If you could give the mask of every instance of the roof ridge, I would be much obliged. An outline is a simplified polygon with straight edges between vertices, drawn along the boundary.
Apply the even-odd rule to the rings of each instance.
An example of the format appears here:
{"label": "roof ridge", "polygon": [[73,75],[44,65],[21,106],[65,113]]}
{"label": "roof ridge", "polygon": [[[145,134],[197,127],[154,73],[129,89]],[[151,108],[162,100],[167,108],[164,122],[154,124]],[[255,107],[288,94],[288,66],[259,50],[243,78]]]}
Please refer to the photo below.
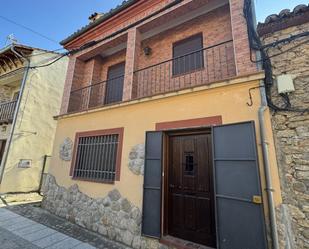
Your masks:
{"label": "roof ridge", "polygon": [[264,24],[268,24],[282,20],[284,18],[289,18],[303,13],[309,11],[309,5],[303,4],[298,4],[292,11],[289,9],[285,9],[281,10],[278,14],[272,14],[266,17],[264,22],[263,22],[258,23],[262,25]]}
{"label": "roof ridge", "polygon": [[289,9],[285,9],[281,10],[279,14],[274,14],[270,15],[266,18],[264,23],[259,22],[257,28],[258,34],[261,36],[274,33],[274,32],[286,29],[290,27],[301,25],[309,22],[309,4],[308,6],[304,4],[299,4],[301,5],[297,5],[291,12]]}

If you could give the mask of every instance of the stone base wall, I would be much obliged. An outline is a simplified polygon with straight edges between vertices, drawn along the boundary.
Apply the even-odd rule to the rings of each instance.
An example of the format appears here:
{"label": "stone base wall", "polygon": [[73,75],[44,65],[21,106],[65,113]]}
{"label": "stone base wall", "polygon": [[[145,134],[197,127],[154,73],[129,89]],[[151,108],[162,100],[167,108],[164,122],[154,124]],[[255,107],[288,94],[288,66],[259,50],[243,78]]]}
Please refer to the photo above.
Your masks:
{"label": "stone base wall", "polygon": [[[309,112],[300,113],[298,112],[272,112],[272,123],[276,148],[283,202],[277,210],[278,228],[279,228],[281,248],[289,249],[300,248],[309,248],[309,147]],[[280,53],[280,55],[271,58],[274,75],[291,74],[295,77],[294,81],[295,91],[289,94],[292,107],[302,109],[309,108],[309,48],[308,37],[304,37],[269,49],[269,55],[272,56]],[[263,38],[265,44],[289,37],[309,30],[309,23],[289,28],[271,34]],[[278,106],[284,106],[284,102],[278,93],[277,87],[275,84],[272,89],[272,98],[274,103]]]}
{"label": "stone base wall", "polygon": [[42,204],[43,208],[58,216],[62,217],[68,220],[92,231],[102,234],[110,239],[124,244],[137,249],[159,249],[167,248],[159,243],[158,240],[146,238],[141,236],[141,228],[142,214],[139,208],[135,206],[127,199],[121,196],[121,195],[117,189],[112,190],[107,196],[98,199],[94,199],[80,192],[78,187],[76,184],[67,189],[58,185],[56,182],[55,177],[51,175],[47,175],[43,188],[44,196]]}

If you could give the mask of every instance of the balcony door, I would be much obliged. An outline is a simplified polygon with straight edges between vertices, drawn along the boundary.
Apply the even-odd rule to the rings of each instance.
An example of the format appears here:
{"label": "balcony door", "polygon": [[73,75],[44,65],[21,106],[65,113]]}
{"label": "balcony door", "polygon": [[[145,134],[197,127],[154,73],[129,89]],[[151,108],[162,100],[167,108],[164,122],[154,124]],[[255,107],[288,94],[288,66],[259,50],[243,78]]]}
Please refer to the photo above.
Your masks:
{"label": "balcony door", "polygon": [[108,72],[106,85],[105,104],[108,104],[122,101],[123,91],[124,80],[125,66],[125,62],[123,62],[109,67]]}

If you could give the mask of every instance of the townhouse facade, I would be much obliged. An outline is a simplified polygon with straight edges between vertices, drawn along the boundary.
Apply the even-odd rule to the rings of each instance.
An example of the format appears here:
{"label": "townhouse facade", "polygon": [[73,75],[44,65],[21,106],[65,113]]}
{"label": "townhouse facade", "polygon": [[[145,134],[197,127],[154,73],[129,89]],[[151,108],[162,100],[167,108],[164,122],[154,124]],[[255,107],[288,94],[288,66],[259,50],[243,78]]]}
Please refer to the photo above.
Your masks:
{"label": "townhouse facade", "polygon": [[[308,131],[309,123],[309,116],[308,112],[272,112],[272,123],[275,141],[278,164],[283,201],[277,209],[279,235],[286,239],[280,239],[282,248],[307,248],[309,244],[309,232],[308,209],[309,205],[308,194],[309,135]],[[309,24],[309,5],[298,5],[292,10],[284,10],[277,14],[271,15],[266,18],[265,22],[258,25],[258,31],[264,45],[270,44],[280,40],[295,36],[299,36],[298,38],[282,44],[269,48],[268,52],[272,62],[273,73],[276,78],[283,76],[293,82],[292,87],[288,92],[291,106],[298,109],[304,109],[309,108],[309,70],[308,66],[309,52],[308,38]],[[282,97],[278,94],[279,82],[273,87],[271,95],[274,103],[279,106],[283,105]]]}
{"label": "townhouse facade", "polygon": [[64,84],[67,62],[66,58],[54,64],[49,68],[46,67],[29,69],[29,67],[46,64],[52,59],[60,55],[51,52],[19,44],[12,44],[0,50],[0,138],[1,149],[0,158],[1,162],[0,171],[0,194],[25,193],[38,191],[39,187],[42,182],[42,170],[46,161],[46,157],[51,155],[56,126],[53,116],[59,112]]}
{"label": "townhouse facade", "polygon": [[129,0],[107,13],[92,15],[90,23],[62,42],[64,47],[75,52],[70,55],[60,114],[56,118],[58,122],[50,169],[44,188],[43,207],[56,214],[91,230],[135,248],[240,248],[261,249],[270,247],[274,240],[274,208],[280,205],[282,201],[270,115],[265,98],[264,85],[264,73],[253,59],[259,55],[250,50],[246,19],[243,14],[244,0],[212,0],[208,1],[190,0]]}

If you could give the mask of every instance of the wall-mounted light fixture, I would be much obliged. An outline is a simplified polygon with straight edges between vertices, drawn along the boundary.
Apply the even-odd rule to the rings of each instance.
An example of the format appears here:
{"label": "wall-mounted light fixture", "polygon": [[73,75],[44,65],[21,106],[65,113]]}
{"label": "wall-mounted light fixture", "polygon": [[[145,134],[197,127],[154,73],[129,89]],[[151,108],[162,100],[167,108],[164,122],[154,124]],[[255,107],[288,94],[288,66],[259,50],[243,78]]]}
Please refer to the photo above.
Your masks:
{"label": "wall-mounted light fixture", "polygon": [[151,54],[152,50],[149,46],[147,46],[142,50],[144,50],[144,54],[147,56],[149,56]]}

